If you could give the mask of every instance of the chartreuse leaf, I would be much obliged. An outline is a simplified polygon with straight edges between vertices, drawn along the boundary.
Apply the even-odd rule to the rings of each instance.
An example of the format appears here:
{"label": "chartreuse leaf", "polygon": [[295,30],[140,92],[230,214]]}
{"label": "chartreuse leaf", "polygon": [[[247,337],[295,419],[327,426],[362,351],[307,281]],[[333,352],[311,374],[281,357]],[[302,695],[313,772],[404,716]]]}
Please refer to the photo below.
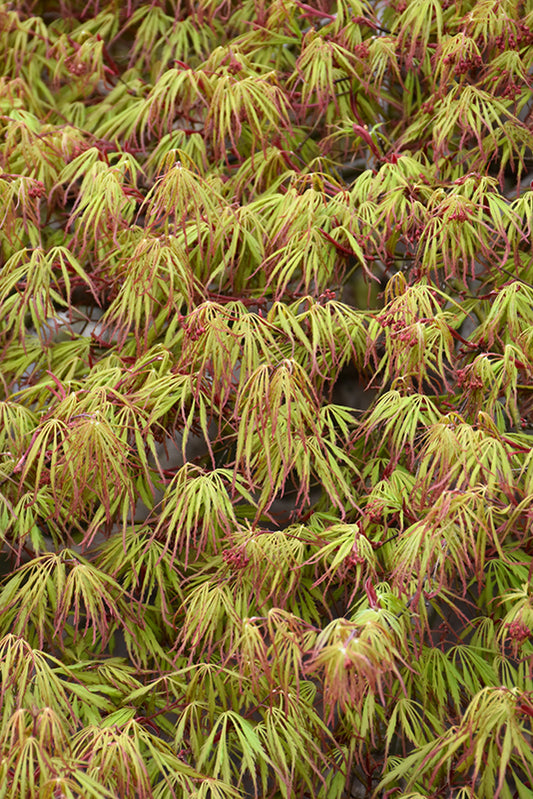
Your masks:
{"label": "chartreuse leaf", "polygon": [[142,624],[119,584],[71,550],[63,549],[60,554],[48,553],[37,557],[20,567],[5,584],[0,593],[0,607],[2,611],[2,625],[4,632],[8,630],[27,635],[29,639],[38,641],[40,646],[62,631],[73,628],[74,639],[80,634],[90,645],[102,648],[107,642],[114,627],[119,624],[130,625]]}

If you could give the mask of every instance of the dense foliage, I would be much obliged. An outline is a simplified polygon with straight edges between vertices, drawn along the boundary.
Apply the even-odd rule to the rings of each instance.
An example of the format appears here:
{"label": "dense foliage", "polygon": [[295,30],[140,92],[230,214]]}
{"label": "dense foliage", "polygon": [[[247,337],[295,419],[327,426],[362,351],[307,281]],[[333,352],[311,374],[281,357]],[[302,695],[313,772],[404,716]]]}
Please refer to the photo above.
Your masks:
{"label": "dense foliage", "polygon": [[4,577],[0,592],[0,796],[6,799],[309,797],[326,799],[347,796],[527,799],[531,796],[533,692],[533,263],[532,258],[533,0],[338,0],[153,0],[28,2],[0,4],[1,247],[0,296],[0,528]]}

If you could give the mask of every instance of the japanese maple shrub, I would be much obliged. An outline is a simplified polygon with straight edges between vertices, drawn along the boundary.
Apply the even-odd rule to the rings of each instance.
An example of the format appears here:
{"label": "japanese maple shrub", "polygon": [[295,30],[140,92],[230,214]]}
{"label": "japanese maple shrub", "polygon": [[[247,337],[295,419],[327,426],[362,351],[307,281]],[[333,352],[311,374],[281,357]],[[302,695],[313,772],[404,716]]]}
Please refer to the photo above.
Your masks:
{"label": "japanese maple shrub", "polygon": [[29,0],[0,4],[0,532],[4,578],[0,590],[0,796],[6,799],[236,799],[338,799],[351,796],[468,799],[525,799],[532,795],[533,647],[533,190],[533,0],[338,0],[153,0]]}

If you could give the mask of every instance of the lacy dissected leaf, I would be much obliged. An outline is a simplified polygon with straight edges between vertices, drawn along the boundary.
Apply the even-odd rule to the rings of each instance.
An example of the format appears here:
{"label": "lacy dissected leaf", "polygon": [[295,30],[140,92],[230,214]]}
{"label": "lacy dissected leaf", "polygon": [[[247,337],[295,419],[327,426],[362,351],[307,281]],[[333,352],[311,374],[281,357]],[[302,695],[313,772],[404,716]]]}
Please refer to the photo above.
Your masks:
{"label": "lacy dissected leaf", "polygon": [[342,708],[350,702],[359,706],[368,692],[377,693],[383,701],[384,684],[394,676],[398,676],[402,658],[398,648],[399,643],[395,624],[386,612],[375,610],[359,611],[352,620],[342,619],[334,619],[317,637],[314,654],[307,669],[312,672],[319,671],[324,673],[325,698],[330,715],[337,703]]}
{"label": "lacy dissected leaf", "polygon": [[230,469],[222,469],[206,472],[187,463],[178,472],[168,487],[162,501],[162,508],[154,535],[165,543],[165,551],[169,551],[174,559],[178,553],[184,552],[183,558],[186,566],[191,556],[194,560],[198,554],[207,550],[215,553],[224,545],[224,541],[238,525],[232,501],[233,494],[253,504],[253,500],[242,479],[235,479]]}
{"label": "lacy dissected leaf", "polygon": [[79,635],[88,639],[92,645],[101,648],[107,643],[114,627],[120,624],[129,625],[142,625],[137,612],[118,583],[73,551],[64,548],[59,556],[53,553],[41,555],[19,568],[5,584],[0,594],[0,603],[3,629],[25,634],[42,646],[45,639],[49,641],[68,627],[72,629],[75,638]]}

